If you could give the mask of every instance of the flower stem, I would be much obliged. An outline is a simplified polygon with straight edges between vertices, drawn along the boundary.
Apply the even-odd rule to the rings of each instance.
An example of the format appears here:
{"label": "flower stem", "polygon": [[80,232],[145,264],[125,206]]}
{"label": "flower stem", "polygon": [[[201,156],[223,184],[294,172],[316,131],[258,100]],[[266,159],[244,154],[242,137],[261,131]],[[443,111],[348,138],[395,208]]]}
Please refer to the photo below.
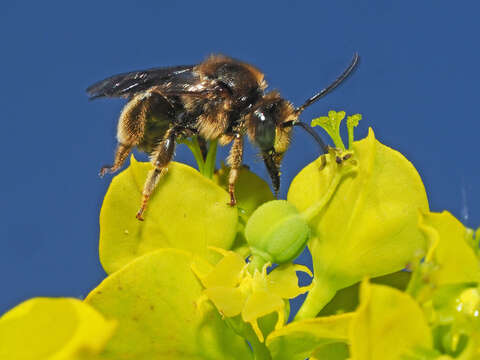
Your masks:
{"label": "flower stem", "polygon": [[270,353],[268,349],[265,344],[266,343],[261,343],[256,336],[249,339],[248,339],[253,351],[254,355],[254,360],[271,360],[272,358]]}
{"label": "flower stem", "polygon": [[294,321],[312,318],[316,317],[318,313],[322,310],[325,305],[329,303],[336,293],[336,290],[329,286],[329,282],[316,278],[314,280],[315,283],[313,287],[309,292],[305,301],[300,308],[298,312],[295,317]]}
{"label": "flower stem", "polygon": [[236,333],[240,336],[244,338],[250,345],[253,351],[253,360],[272,360],[271,354],[265,344],[265,343],[260,342],[257,336],[251,327],[241,320],[240,315],[235,318],[224,318],[225,321],[230,328]]}
{"label": "flower stem", "polygon": [[210,142],[206,159],[204,159],[198,140],[197,136],[192,136],[191,140],[187,139],[182,140],[181,142],[187,145],[192,152],[197,163],[199,172],[207,178],[212,179],[215,169],[217,146],[218,141],[214,140]]}
{"label": "flower stem", "polygon": [[203,175],[210,179],[213,177],[213,174],[215,170],[216,156],[218,141],[219,140],[212,140],[209,144],[209,146],[204,168]]}
{"label": "flower stem", "polygon": [[250,259],[250,261],[248,265],[248,271],[253,275],[255,271],[256,270],[258,270],[260,272],[262,271],[263,267],[267,262],[264,258],[258,255],[253,254]]}
{"label": "flower stem", "polygon": [[198,168],[200,173],[204,174],[205,163],[203,157],[198,141],[197,137],[193,136],[191,140],[185,138],[182,142],[188,146],[188,147],[192,152],[197,163]]}

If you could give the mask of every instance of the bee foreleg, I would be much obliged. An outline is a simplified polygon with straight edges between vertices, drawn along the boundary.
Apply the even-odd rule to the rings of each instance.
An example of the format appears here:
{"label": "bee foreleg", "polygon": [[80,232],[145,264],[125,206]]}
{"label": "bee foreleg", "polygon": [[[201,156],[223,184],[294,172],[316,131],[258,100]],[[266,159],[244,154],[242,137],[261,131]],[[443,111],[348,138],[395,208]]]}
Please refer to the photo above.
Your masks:
{"label": "bee foreleg", "polygon": [[175,147],[176,133],[176,129],[170,128],[166,133],[163,139],[156,147],[151,156],[151,162],[154,168],[149,171],[143,188],[141,205],[139,210],[136,215],[137,219],[143,221],[143,214],[146,208],[150,197],[162,176],[166,173],[169,162],[173,159]]}
{"label": "bee foreleg", "polygon": [[243,139],[240,134],[236,134],[230,152],[227,162],[230,168],[229,177],[229,187],[230,201],[229,206],[236,206],[235,189],[235,184],[238,178],[240,168],[242,164],[243,150]]}

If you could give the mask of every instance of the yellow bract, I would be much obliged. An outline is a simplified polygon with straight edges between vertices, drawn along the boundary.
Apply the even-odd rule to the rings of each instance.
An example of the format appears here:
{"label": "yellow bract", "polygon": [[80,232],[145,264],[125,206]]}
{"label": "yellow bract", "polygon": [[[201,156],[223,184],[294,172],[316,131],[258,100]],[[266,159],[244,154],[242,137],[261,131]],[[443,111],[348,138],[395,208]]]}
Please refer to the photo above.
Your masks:
{"label": "yellow bract", "polygon": [[[401,270],[417,255],[425,251],[426,242],[417,224],[419,210],[428,211],[428,203],[424,187],[420,177],[411,163],[400,153],[378,142],[370,129],[368,137],[360,141],[354,142],[352,150],[358,163],[356,172],[342,180],[331,199],[321,212],[309,221],[313,233],[308,245],[312,255],[314,270],[315,284],[298,314],[298,318],[314,317],[334,295],[336,291],[359,281],[365,276],[375,277]],[[288,199],[301,213],[322,199],[336,175],[335,167],[327,165],[336,160],[330,154],[310,164],[299,173],[293,181],[288,194]],[[327,166],[322,166],[326,159]]]}
{"label": "yellow bract", "polygon": [[[359,291],[360,282],[342,289],[337,292],[334,297],[321,311],[317,316],[327,316],[341,314],[354,311],[357,307],[359,303]],[[375,284],[386,285],[405,292],[411,278],[411,273],[406,271],[397,272],[370,279],[371,282]]]}
{"label": "yellow bract", "polygon": [[139,257],[108,277],[95,289],[90,293],[85,301],[109,318],[118,319],[118,329],[107,345],[103,357],[109,360],[129,359],[140,360],[164,359],[185,360],[218,360],[238,358],[250,359],[250,352],[244,340],[233,332],[220,317],[217,311],[208,303],[200,309],[196,303],[202,292],[202,286],[191,270],[193,255],[185,251],[176,249],[164,249],[154,251]]}
{"label": "yellow bract", "polygon": [[[360,290],[360,304],[355,311],[343,314],[299,320],[271,333],[267,340],[267,346],[275,360],[302,360],[308,357],[316,359],[388,360],[425,359],[420,354],[435,354],[431,332],[426,319],[422,310],[412,297],[401,291],[388,286],[372,284],[367,280],[363,280]],[[437,357],[427,357],[432,359]]]}
{"label": "yellow bract", "polygon": [[[298,321],[289,324],[282,328],[271,333],[267,340],[267,346],[275,360],[302,360],[312,355],[318,349],[326,345],[340,343],[348,343],[348,338],[349,328],[353,317],[353,313],[344,314]],[[330,359],[328,356],[324,359]]]}
{"label": "yellow bract", "polygon": [[91,307],[76,299],[62,298],[34,298],[20,304],[5,314],[0,319],[0,359],[11,360],[88,360],[100,353],[108,340],[112,335],[116,326],[114,321],[108,321]]}
{"label": "yellow bract", "polygon": [[[268,201],[275,200],[268,184],[261,178],[251,171],[246,166],[240,167],[238,178],[235,187],[235,194],[237,201],[238,214],[243,221],[245,223],[256,208]],[[228,186],[228,177],[230,168],[226,167],[223,165],[214,175],[212,180],[222,188],[227,190]]]}
{"label": "yellow bract", "polygon": [[100,216],[100,242],[99,249],[101,262],[107,273],[112,273],[137,257],[151,251],[163,248],[179,248],[207,257],[206,247],[210,245],[229,249],[235,240],[238,219],[237,208],[229,206],[229,196],[226,191],[191,167],[175,162],[170,163],[167,174],[161,179],[149,203],[143,223],[134,218],[140,204],[144,182],[152,164],[137,162],[132,156],[130,166],[113,179],[104,200]]}
{"label": "yellow bract", "polygon": [[430,244],[429,249],[425,258],[426,263],[438,264],[428,273],[429,281],[437,286],[448,284],[467,282],[480,282],[480,263],[473,250],[466,241],[466,237],[471,235],[464,226],[452,215],[449,212],[445,211],[441,213],[428,213],[420,215],[419,226],[424,233]]}
{"label": "yellow bract", "polygon": [[213,248],[225,257],[215,266],[210,265],[199,257],[192,265],[192,269],[200,280],[205,288],[203,293],[205,297],[211,300],[221,314],[227,317],[234,317],[241,314],[243,320],[251,325],[259,340],[263,343],[264,337],[256,320],[274,312],[278,314],[276,329],[282,328],[285,321],[285,299],[293,298],[307,291],[309,287],[299,287],[296,272],[302,271],[312,275],[309,269],[301,265],[287,264],[278,267],[269,274],[267,274],[268,263],[264,266],[261,272],[256,270],[253,275],[247,270],[247,264],[239,254],[221,249]]}
{"label": "yellow bract", "polygon": [[480,318],[480,288],[469,288],[461,293],[457,300],[457,311],[462,312],[468,316],[473,317]]}
{"label": "yellow bract", "polygon": [[355,313],[350,328],[351,360],[402,360],[405,356],[424,349],[432,349],[432,337],[429,326],[419,305],[407,294],[387,286],[371,284],[367,281],[363,281],[360,292],[360,306]]}
{"label": "yellow bract", "polygon": [[429,321],[435,335],[435,343],[441,343],[442,352],[453,355],[457,359],[476,359],[480,357],[480,262],[476,255],[477,244],[473,239],[473,232],[465,227],[454,217],[449,212],[445,211],[441,213],[420,213],[419,218],[419,226],[429,243],[429,249],[424,259],[419,260],[407,290],[421,305]]}

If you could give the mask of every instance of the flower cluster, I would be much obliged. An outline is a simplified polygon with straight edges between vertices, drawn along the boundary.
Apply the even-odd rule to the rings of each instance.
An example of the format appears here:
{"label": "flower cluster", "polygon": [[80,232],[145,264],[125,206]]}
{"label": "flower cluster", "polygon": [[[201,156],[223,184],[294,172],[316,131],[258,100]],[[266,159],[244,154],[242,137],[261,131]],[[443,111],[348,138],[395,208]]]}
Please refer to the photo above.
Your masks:
{"label": "flower cluster", "polygon": [[217,248],[211,248],[223,255],[223,259],[213,266],[205,262],[201,264],[195,263],[192,268],[204,287],[203,294],[207,300],[211,300],[221,314],[226,317],[234,317],[241,314],[242,320],[250,324],[261,342],[265,340],[258,324],[258,319],[272,313],[278,314],[275,330],[279,329],[284,325],[286,314],[285,299],[292,299],[309,290],[310,286],[299,287],[296,272],[301,271],[313,276],[310,270],[304,266],[290,263],[277,267],[267,275],[267,269],[271,264],[266,262],[260,271],[254,268],[252,275],[247,269],[248,265],[240,254]]}
{"label": "flower cluster", "polygon": [[[19,305],[0,317],[0,359],[49,360],[179,359],[186,360],[244,359],[267,360],[347,360],[471,360],[480,359],[480,232],[466,228],[448,212],[431,213],[423,183],[415,168],[403,155],[378,141],[371,128],[366,138],[354,142],[354,129],[362,118],[360,114],[347,116],[348,148],[339,131],[346,112],[330,111],[327,116],[314,119],[311,125],[322,127],[336,145],[299,172],[291,183],[286,200],[275,200],[267,183],[245,168],[240,169],[236,189],[237,207],[228,207],[229,195],[225,190],[228,169],[224,167],[215,172],[216,142],[211,143],[205,159],[195,138],[186,141],[198,162],[199,170],[174,162],[150,201],[149,213],[144,222],[138,222],[133,215],[140,200],[143,182],[152,165],[138,162],[132,157],[128,168],[113,179],[104,200],[100,215],[99,259],[108,275],[84,300],[61,298],[34,298]],[[313,270],[293,262],[306,246],[312,256]],[[308,293],[301,307],[291,322],[289,299]],[[299,286],[298,272],[314,277],[308,286]]]}

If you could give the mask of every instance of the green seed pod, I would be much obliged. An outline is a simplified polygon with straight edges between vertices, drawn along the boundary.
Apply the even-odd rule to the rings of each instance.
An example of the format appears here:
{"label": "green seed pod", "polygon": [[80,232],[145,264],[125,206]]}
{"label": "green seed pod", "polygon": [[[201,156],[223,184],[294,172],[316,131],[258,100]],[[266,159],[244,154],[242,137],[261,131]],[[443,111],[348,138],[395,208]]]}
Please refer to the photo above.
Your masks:
{"label": "green seed pod", "polygon": [[297,257],[304,248],[310,236],[310,229],[307,222],[304,218],[293,205],[284,200],[274,200],[268,202],[257,208],[248,221],[246,227],[245,232],[246,238],[252,252],[252,257],[251,261],[255,268],[260,269],[267,262],[282,264],[290,261]]}

